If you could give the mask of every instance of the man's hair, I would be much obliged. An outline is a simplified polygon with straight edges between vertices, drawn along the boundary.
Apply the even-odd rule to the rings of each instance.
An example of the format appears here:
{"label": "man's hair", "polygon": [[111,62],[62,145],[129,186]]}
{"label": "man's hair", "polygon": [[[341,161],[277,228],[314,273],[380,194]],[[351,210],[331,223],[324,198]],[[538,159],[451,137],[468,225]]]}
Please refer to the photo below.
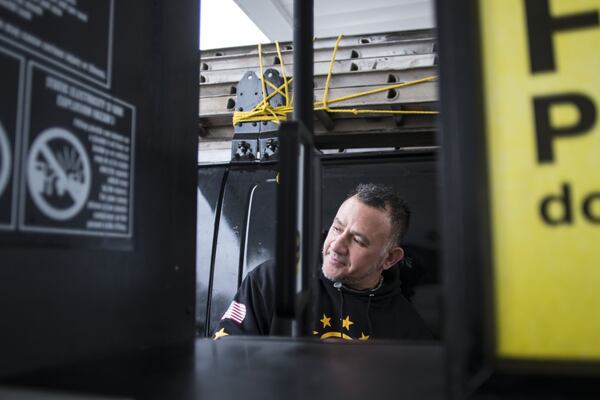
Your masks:
{"label": "man's hair", "polygon": [[350,193],[346,199],[355,196],[362,203],[371,207],[387,211],[390,218],[392,229],[392,242],[399,246],[409,226],[410,215],[410,211],[405,201],[401,199],[395,191],[391,187],[381,184],[370,183],[366,184],[361,183]]}

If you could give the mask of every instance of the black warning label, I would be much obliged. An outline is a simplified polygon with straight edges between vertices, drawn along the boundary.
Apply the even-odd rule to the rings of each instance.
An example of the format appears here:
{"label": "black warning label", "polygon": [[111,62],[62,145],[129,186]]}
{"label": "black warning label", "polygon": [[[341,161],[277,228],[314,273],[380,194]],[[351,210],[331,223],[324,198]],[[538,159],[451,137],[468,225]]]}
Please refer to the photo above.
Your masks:
{"label": "black warning label", "polygon": [[23,58],[1,47],[0,48],[0,86],[0,202],[0,230],[14,229],[16,221],[16,194],[15,186],[18,162],[17,153],[19,124],[20,120],[20,96],[23,77]]}
{"label": "black warning label", "polygon": [[113,0],[62,0],[44,1],[22,0],[0,0],[0,39],[39,57],[85,78],[99,83],[106,87],[110,86],[112,51]]}
{"label": "black warning label", "polygon": [[22,189],[20,209],[20,229],[26,231],[52,232],[79,235],[131,237],[133,213],[133,181],[135,121],[135,108],[115,98],[70,80],[31,63],[28,70]]}

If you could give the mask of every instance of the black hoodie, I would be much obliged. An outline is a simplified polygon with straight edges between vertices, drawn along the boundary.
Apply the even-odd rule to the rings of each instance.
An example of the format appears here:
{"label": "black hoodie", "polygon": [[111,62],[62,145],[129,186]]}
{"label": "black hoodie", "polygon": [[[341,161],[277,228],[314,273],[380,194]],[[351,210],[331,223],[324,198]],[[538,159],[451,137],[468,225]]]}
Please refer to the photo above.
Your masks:
{"label": "black hoodie", "polygon": [[[319,276],[318,293],[309,298],[319,298],[318,305],[312,304],[314,312],[313,335],[322,339],[337,338],[352,340],[385,339],[431,339],[432,335],[420,317],[401,293],[401,284],[397,267],[393,267],[383,273],[383,281],[374,289],[356,290],[328,279],[320,272]],[[233,334],[268,335],[272,330],[274,318],[274,262],[267,261],[254,269],[247,275],[215,332],[215,338]]]}

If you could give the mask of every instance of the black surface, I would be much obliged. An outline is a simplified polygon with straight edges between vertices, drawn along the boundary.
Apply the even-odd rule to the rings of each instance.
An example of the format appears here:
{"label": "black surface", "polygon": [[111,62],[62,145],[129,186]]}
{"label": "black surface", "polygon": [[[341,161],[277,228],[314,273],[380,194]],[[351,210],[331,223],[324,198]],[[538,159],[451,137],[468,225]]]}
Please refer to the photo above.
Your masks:
{"label": "black surface", "polygon": [[2,90],[0,94],[0,230],[15,230],[16,214],[13,207],[16,206],[15,196],[16,192],[16,169],[10,167],[17,153],[16,133],[20,124],[18,112],[21,92],[19,77],[22,73],[23,61],[18,54],[6,49],[0,49],[0,86]]}
{"label": "black surface", "polygon": [[361,148],[384,147],[402,148],[403,147],[422,147],[435,146],[435,132],[432,127],[425,127],[412,130],[405,129],[400,133],[380,133],[375,132],[363,133],[354,133],[346,135],[340,134],[334,134],[330,135],[320,134],[315,137],[315,146],[320,149],[340,149]]}
{"label": "black surface", "polygon": [[[181,341],[194,337],[195,270],[194,263],[195,233],[195,214],[198,78],[198,2],[193,0],[177,2],[138,0],[114,3],[112,78],[109,89],[50,61],[48,66],[73,79],[136,107],[136,124],[133,235],[126,246],[118,248],[103,236],[91,238],[85,245],[66,235],[16,232],[9,238],[0,237],[0,314],[2,318],[0,333],[0,376],[112,353]],[[61,39],[69,42],[68,49],[84,48],[86,52],[105,51],[104,46],[95,47],[88,36],[68,31]],[[49,17],[31,22],[45,25],[34,29],[41,35],[62,27]],[[39,109],[33,119],[51,117],[52,109]],[[29,52],[23,51],[24,57],[46,65],[46,60],[36,58]],[[9,11],[3,8],[0,15],[4,18]],[[92,2],[79,1],[82,8]]]}
{"label": "black surface", "polygon": [[226,337],[217,341],[202,338],[196,342],[76,365],[60,369],[40,371],[28,376],[15,377],[3,384],[31,388],[50,388],[63,391],[129,397],[140,399],[262,399],[385,399],[443,399],[443,349],[440,345],[412,344],[392,344],[388,342],[378,342],[358,344],[337,342],[296,341],[273,338],[243,337]]}
{"label": "black surface", "polygon": [[[221,213],[217,216],[219,220],[218,231],[214,233],[216,242],[213,255],[214,259],[212,267],[212,279],[208,295],[208,305],[206,317],[207,334],[211,334],[214,328],[229,305],[243,277],[250,269],[257,266],[248,264],[249,259],[258,262],[275,256],[273,244],[275,228],[275,206],[274,197],[270,203],[265,203],[263,195],[258,196],[260,204],[255,202],[254,192],[262,193],[268,186],[275,186],[276,173],[274,164],[267,165],[231,166],[228,173],[226,182],[223,187]],[[256,212],[262,210],[262,218],[258,219],[259,225],[254,224],[251,232],[260,232],[261,237],[265,238],[264,242],[255,247],[247,247],[243,244],[247,241],[248,221],[249,217],[256,221]],[[204,224],[208,222],[203,220],[201,215],[198,215],[198,224]],[[269,192],[274,195],[274,190]],[[205,167],[199,167],[200,171]]]}
{"label": "black surface", "polygon": [[303,271],[305,262],[302,258],[304,244],[307,233],[298,217],[306,211],[305,196],[306,181],[311,179],[303,172],[309,168],[306,167],[304,153],[313,149],[305,145],[304,138],[307,133],[302,124],[294,121],[282,124],[279,132],[280,142],[280,155],[277,167],[279,180],[277,189],[276,206],[277,218],[275,242],[275,262],[278,267],[275,271],[275,316],[283,318],[293,318],[297,315],[295,308],[295,297],[298,285],[298,270]]}
{"label": "black surface", "polygon": [[[59,398],[76,395],[76,399],[95,399],[99,396],[143,399],[266,399],[382,399],[448,399],[444,377],[445,351],[441,345],[382,342],[350,343],[237,336],[218,340],[202,339],[177,345],[73,364],[66,367],[40,370],[29,374],[10,377],[0,381],[0,396],[15,388],[39,395],[35,400],[53,400],[58,397],[42,397],[43,394],[60,394]],[[513,399],[597,399],[600,394],[597,382],[587,377],[508,375],[497,374],[491,379],[487,379],[478,392],[468,397],[465,392],[462,397],[488,400]],[[17,399],[30,399],[21,393]]]}
{"label": "black surface", "polygon": [[[110,87],[111,65],[111,26],[110,22],[111,14],[114,10],[114,1],[83,1],[76,2],[69,12],[58,6],[51,12],[43,7],[38,7],[42,12],[31,12],[35,7],[16,7],[21,12],[7,12],[11,9],[7,6],[2,14],[3,23],[12,25],[22,32],[26,32],[32,36],[27,36],[13,33],[4,35],[3,40],[17,47],[27,55],[41,56],[52,66],[62,70],[66,70],[83,78]],[[48,44],[43,47],[42,43]]]}
{"label": "black surface", "polygon": [[214,261],[213,257],[215,241],[215,234],[218,230],[219,226],[217,217],[221,211],[222,187],[227,176],[228,168],[216,167],[206,167],[198,170],[197,214],[196,253],[196,334],[203,336],[211,335],[207,330],[206,316],[209,310],[208,295],[211,291]]}

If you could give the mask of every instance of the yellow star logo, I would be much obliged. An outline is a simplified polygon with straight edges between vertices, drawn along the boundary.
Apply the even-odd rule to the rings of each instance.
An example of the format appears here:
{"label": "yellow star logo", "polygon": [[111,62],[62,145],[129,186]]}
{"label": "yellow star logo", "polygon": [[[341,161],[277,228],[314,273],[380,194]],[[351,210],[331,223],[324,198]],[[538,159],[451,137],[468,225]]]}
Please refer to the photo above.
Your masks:
{"label": "yellow star logo", "polygon": [[216,340],[222,337],[230,335],[224,330],[226,329],[222,328],[219,331],[215,332],[213,339],[214,340]]}
{"label": "yellow star logo", "polygon": [[330,331],[332,332],[323,333],[325,334],[321,335],[321,339],[336,338],[341,338],[345,340],[353,340],[352,337],[341,332],[340,332]]}
{"label": "yellow star logo", "polygon": [[344,329],[350,330],[350,326],[355,323],[351,321],[349,315],[344,319],[342,321],[342,325]]}
{"label": "yellow star logo", "polygon": [[360,336],[359,340],[368,340],[370,336],[366,335],[365,336],[363,332],[361,332],[361,338]]}
{"label": "yellow star logo", "polygon": [[323,314],[323,318],[319,320],[322,322],[323,326],[323,328],[328,327],[328,326],[331,327],[331,323],[330,322],[331,318],[326,316],[326,314]]}

